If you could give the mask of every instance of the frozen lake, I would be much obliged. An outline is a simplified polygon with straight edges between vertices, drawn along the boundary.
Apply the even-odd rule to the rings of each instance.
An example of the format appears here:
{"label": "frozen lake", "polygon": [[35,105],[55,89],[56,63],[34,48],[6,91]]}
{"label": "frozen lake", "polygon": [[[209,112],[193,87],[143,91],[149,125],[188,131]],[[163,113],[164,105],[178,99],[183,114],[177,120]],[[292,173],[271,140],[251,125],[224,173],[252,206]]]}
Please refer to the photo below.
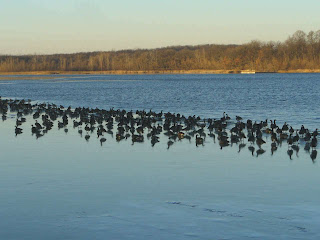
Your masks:
{"label": "frozen lake", "polygon": [[[182,141],[176,143],[167,151],[167,141],[161,141],[153,147],[149,142],[131,145],[131,141],[116,142],[111,136],[107,136],[107,142],[101,146],[98,138],[92,137],[87,143],[70,124],[68,134],[56,127],[46,135],[38,139],[31,135],[30,124],[25,125],[23,134],[14,136],[15,115],[8,113],[8,120],[0,122],[1,159],[0,164],[0,239],[293,239],[320,239],[320,212],[319,165],[317,161],[313,162],[302,146],[298,154],[294,153],[291,161],[287,154],[288,148],[286,144],[271,155],[269,144],[263,148],[267,151],[258,158],[247,149],[248,145],[239,152],[237,145],[221,149],[208,138],[202,146],[196,147],[194,142]],[[195,114],[207,117],[220,117],[225,110],[232,117],[239,114],[245,118],[263,120],[271,115],[281,122],[286,121],[296,127],[304,124],[314,130],[319,124],[319,74],[269,74],[256,76],[222,75],[214,76],[93,76],[63,77],[63,81],[57,79],[1,81],[0,96],[15,98],[29,98],[39,101],[48,101],[63,105],[134,109],[150,109],[180,112],[184,114]],[[300,82],[303,88],[293,88]],[[282,106],[275,105],[281,101]],[[293,102],[289,96],[295,97]]]}

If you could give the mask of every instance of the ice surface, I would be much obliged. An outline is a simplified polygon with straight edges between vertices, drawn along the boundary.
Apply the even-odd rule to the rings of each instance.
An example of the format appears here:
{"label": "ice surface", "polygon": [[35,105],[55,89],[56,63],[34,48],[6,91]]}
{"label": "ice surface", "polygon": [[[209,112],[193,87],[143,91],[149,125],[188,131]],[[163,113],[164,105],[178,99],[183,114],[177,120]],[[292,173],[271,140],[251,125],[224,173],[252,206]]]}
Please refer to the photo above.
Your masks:
{"label": "ice surface", "polygon": [[38,140],[31,136],[31,129],[26,129],[24,134],[14,137],[14,118],[0,123],[0,142],[1,146],[0,161],[0,239],[168,239],[320,239],[320,210],[319,167],[318,163],[312,163],[308,155],[301,152],[290,161],[286,153],[287,148],[281,148],[272,157],[269,151],[257,158],[246,149],[237,154],[237,146],[220,150],[218,145],[209,141],[205,142],[205,147],[198,147],[187,142],[177,143],[166,151],[166,142],[161,142],[153,148],[148,143],[131,145],[130,141],[117,142],[108,135],[106,144],[101,147],[98,139],[93,138],[88,142],[78,136],[77,131],[70,130],[67,135],[64,131],[53,130]]}

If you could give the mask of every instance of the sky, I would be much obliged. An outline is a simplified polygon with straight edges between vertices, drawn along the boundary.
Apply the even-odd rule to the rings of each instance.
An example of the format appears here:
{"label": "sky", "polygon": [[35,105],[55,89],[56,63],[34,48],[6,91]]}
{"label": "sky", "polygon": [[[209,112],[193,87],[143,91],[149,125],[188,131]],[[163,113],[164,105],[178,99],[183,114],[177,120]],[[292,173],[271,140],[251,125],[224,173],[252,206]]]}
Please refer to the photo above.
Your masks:
{"label": "sky", "polygon": [[42,54],[65,53],[145,48],[153,48],[177,45],[222,44],[239,44],[248,42],[252,40],[271,41],[283,41],[297,30],[302,30],[306,32],[320,30],[320,19],[319,14],[320,0],[182,0],[0,0],[0,54]]}

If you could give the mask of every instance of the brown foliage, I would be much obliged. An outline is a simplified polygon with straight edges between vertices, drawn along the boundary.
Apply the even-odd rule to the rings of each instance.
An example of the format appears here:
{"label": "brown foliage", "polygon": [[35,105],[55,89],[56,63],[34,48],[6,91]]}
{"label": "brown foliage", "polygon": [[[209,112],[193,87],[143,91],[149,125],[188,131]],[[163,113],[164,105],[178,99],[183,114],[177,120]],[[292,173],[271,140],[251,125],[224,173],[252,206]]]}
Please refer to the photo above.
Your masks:
{"label": "brown foliage", "polygon": [[189,46],[176,46],[164,48],[148,50],[143,49],[133,50],[68,54],[40,55],[12,56],[0,56],[0,72],[17,72],[40,71],[153,71],[176,70],[193,70],[197,69],[214,70],[230,69],[235,70],[252,69],[258,71],[270,72],[301,69],[320,69],[320,30],[316,32],[311,31],[307,34],[301,31],[297,31],[284,42],[265,42],[253,41],[249,43],[241,45],[211,45]]}

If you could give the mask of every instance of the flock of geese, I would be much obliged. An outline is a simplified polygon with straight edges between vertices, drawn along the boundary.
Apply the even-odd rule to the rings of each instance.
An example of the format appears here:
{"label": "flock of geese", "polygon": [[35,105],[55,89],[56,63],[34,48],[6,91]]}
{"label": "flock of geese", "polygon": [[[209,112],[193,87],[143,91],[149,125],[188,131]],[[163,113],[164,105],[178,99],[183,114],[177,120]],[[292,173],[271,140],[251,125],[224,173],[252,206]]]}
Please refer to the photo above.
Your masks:
{"label": "flock of geese", "polygon": [[215,144],[217,141],[221,149],[228,146],[238,145],[238,153],[248,145],[247,149],[251,152],[253,156],[258,156],[265,153],[263,146],[267,145],[268,138],[272,155],[283,143],[287,143],[288,148],[287,153],[291,160],[294,152],[298,155],[301,145],[314,162],[317,156],[317,144],[318,128],[314,131],[310,131],[302,125],[300,129],[294,129],[285,122],[282,126],[278,126],[275,120],[256,122],[249,120],[244,121],[240,116],[237,116],[234,122],[225,112],[221,118],[215,119],[204,119],[194,116],[186,116],[179,114],[148,111],[130,111],[110,109],[87,108],[79,107],[74,109],[47,103],[32,103],[31,100],[24,100],[2,99],[0,96],[0,113],[4,122],[7,118],[8,112],[14,112],[16,117],[15,132],[16,136],[23,133],[22,125],[27,122],[26,116],[32,116],[34,122],[30,129],[31,134],[38,138],[43,136],[54,127],[54,122],[57,121],[57,129],[63,129],[66,133],[69,131],[68,127],[72,124],[73,128],[78,130],[79,135],[87,141],[96,135],[102,146],[107,140],[106,135],[115,136],[116,141],[129,140],[134,144],[144,142],[150,140],[152,147],[159,142],[161,133],[166,136],[168,149],[178,141],[185,141],[194,142],[196,146],[204,145],[206,138],[212,138]]}

